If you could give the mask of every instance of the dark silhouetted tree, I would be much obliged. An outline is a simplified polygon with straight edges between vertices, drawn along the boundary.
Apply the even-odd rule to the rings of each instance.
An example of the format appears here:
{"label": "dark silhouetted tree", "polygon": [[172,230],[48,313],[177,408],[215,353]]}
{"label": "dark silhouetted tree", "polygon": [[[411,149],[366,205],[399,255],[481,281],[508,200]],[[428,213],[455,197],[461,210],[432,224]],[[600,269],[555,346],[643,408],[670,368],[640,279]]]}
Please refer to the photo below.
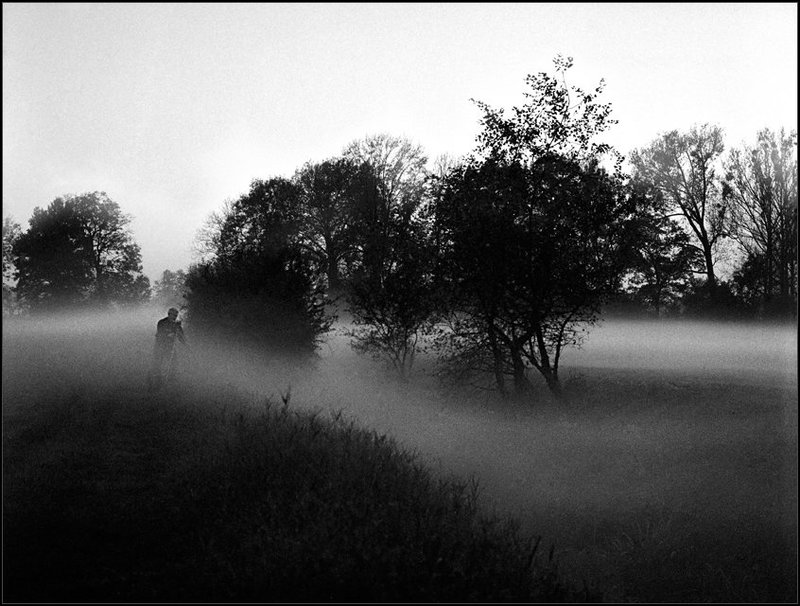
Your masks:
{"label": "dark silhouetted tree", "polygon": [[512,375],[515,394],[523,395],[531,388],[525,370],[532,366],[542,375],[552,392],[560,397],[559,364],[563,348],[580,343],[586,326],[594,323],[606,298],[617,291],[629,256],[630,220],[635,206],[619,180],[596,166],[584,167],[564,157],[550,155],[535,159],[530,167],[496,158],[468,164],[451,173],[435,211],[442,257],[446,260],[440,265],[447,294],[447,329],[439,335],[439,345],[463,368],[491,371],[498,389],[506,395],[505,376]]}
{"label": "dark silhouetted tree", "polygon": [[725,164],[726,173],[724,195],[730,209],[731,221],[731,233],[747,255],[745,264],[738,273],[737,282],[740,291],[747,294],[748,303],[762,309],[762,313],[796,311],[797,297],[797,238],[798,222],[797,138],[794,130],[787,135],[783,130],[778,134],[766,129],[758,133],[756,145],[731,150]]}
{"label": "dark silhouetted tree", "polygon": [[[591,94],[567,84],[565,74],[573,61],[556,57],[556,77],[542,73],[527,77],[526,103],[506,118],[504,112],[476,102],[483,112],[476,156],[448,174],[441,194],[434,205],[435,237],[444,260],[438,267],[440,285],[449,296],[445,316],[447,328],[437,338],[445,353],[466,366],[476,363],[492,373],[498,390],[506,394],[505,376],[512,375],[516,394],[525,394],[530,386],[525,369],[536,368],[554,394],[560,397],[559,362],[564,347],[579,344],[585,328],[595,321],[607,296],[617,291],[633,245],[635,200],[623,186],[619,156],[610,146],[595,139],[615,121],[610,118],[610,105],[598,102],[603,82]],[[613,174],[599,167],[600,160],[613,159]]]}
{"label": "dark silhouetted tree", "polygon": [[646,147],[630,154],[635,176],[638,180],[649,182],[662,193],[667,204],[669,213],[683,221],[692,239],[691,246],[696,247],[702,256],[708,296],[713,305],[717,283],[715,250],[717,243],[728,234],[729,213],[717,173],[717,165],[724,148],[722,130],[716,126],[703,125],[691,128],[687,133],[672,131],[661,136]]}
{"label": "dark silhouetted tree", "polygon": [[212,259],[191,267],[186,278],[188,309],[194,331],[250,344],[260,349],[277,350],[301,355],[313,352],[322,334],[329,329],[332,319],[326,315],[324,292],[313,270],[313,265],[301,244],[300,228],[302,223],[300,193],[297,185],[284,178],[253,180],[249,192],[230,204],[220,223],[220,232],[213,238],[218,247]]}
{"label": "dark silhouetted tree", "polygon": [[385,262],[384,258],[389,252],[387,247],[393,227],[402,216],[413,216],[422,204],[427,178],[426,164],[427,158],[422,148],[406,139],[385,134],[378,134],[354,141],[345,148],[343,156],[361,167],[354,185],[355,223],[359,254],[356,263],[358,271],[379,273]]}
{"label": "dark silhouetted tree", "polygon": [[430,249],[429,226],[423,208],[428,185],[427,158],[422,148],[403,138],[380,134],[353,142],[344,150],[344,157],[359,165],[359,172],[354,181],[353,191],[356,255],[350,269],[351,278],[347,301],[356,327],[350,333],[353,347],[358,351],[389,359],[400,374],[405,377],[410,369],[420,345],[420,339],[431,312],[431,266],[435,255]]}
{"label": "dark silhouetted tree", "polygon": [[55,199],[46,209],[36,208],[29,222],[30,228],[20,236],[13,247],[18,273],[17,293],[30,305],[32,312],[63,306],[143,303],[149,296],[149,280],[141,274],[141,253],[127,227],[131,217],[122,213],[119,205],[102,192],[94,192],[76,196],[66,196]]}
{"label": "dark silhouetted tree", "polygon": [[630,272],[627,277],[628,283],[626,290],[641,306],[659,316],[671,309],[677,309],[694,273],[702,266],[703,259],[696,247],[690,246],[689,237],[685,230],[668,217],[662,194],[651,185],[633,180],[629,185],[640,206],[635,225],[638,245],[632,249],[633,257],[630,264]]}
{"label": "dark silhouetted tree", "polygon": [[435,305],[433,274],[437,253],[431,238],[429,221],[417,214],[412,215],[409,208],[407,213],[395,216],[389,228],[385,251],[380,268],[365,268],[352,276],[348,296],[349,311],[352,315],[355,328],[348,332],[355,350],[382,359],[388,359],[404,380],[412,367]]}
{"label": "dark silhouetted tree", "polygon": [[343,158],[336,158],[317,163],[307,163],[295,173],[294,180],[300,190],[301,212],[300,230],[303,244],[319,272],[326,274],[329,291],[338,292],[341,286],[341,273],[343,265],[349,266],[353,261],[357,248],[355,206],[355,199],[358,194],[357,183],[361,169],[354,161]]}
{"label": "dark silhouetted tree", "polygon": [[611,118],[611,104],[598,102],[606,85],[602,78],[593,91],[587,92],[576,86],[567,84],[566,74],[573,64],[572,58],[559,55],[554,59],[555,76],[544,72],[527,76],[525,81],[529,89],[522,93],[527,103],[511,109],[511,117],[507,117],[503,108],[495,109],[480,101],[472,100],[483,113],[480,123],[483,128],[477,138],[479,152],[485,157],[500,158],[507,162],[529,165],[539,157],[555,155],[581,163],[592,162],[604,157],[613,158],[615,170],[619,169],[622,157],[609,144],[597,141],[595,137],[618,122]]}

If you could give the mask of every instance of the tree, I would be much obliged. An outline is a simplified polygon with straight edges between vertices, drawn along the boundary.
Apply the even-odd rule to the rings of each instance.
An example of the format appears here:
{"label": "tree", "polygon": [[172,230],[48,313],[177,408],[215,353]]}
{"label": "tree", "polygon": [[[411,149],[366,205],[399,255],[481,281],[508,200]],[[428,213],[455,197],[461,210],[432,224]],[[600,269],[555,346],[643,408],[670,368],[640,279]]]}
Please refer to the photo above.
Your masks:
{"label": "tree", "polygon": [[357,248],[355,212],[355,184],[360,168],[353,161],[343,158],[335,158],[319,163],[307,163],[296,172],[294,179],[299,188],[302,208],[301,232],[303,244],[321,273],[325,273],[329,290],[336,292],[340,289],[342,264],[351,262]]}
{"label": "tree", "polygon": [[231,214],[234,201],[230,199],[226,199],[223,203],[222,208],[218,211],[213,211],[208,215],[195,235],[193,243],[193,249],[196,256],[201,264],[212,261],[215,258],[220,246],[219,239],[221,235],[223,226],[227,217]]}
{"label": "tree", "polygon": [[668,308],[677,306],[692,279],[692,270],[702,261],[696,248],[690,246],[688,234],[683,229],[667,216],[662,194],[647,183],[634,181],[630,183],[631,191],[641,203],[634,229],[638,232],[636,240],[639,246],[634,247],[628,280],[627,291],[644,306],[659,316]]}
{"label": "tree", "polygon": [[423,208],[428,185],[427,158],[422,148],[405,139],[382,134],[351,143],[344,151],[344,156],[360,167],[353,189],[355,231],[354,236],[359,250],[352,265],[348,304],[356,328],[350,332],[353,347],[358,351],[388,358],[404,378],[412,366],[420,344],[420,337],[431,313],[432,301],[432,266],[435,256],[430,247],[429,229]]}
{"label": "tree", "polygon": [[344,149],[343,156],[358,165],[369,164],[372,168],[378,183],[381,198],[385,205],[384,212],[392,212],[398,209],[418,206],[424,187],[427,174],[426,168],[427,158],[422,147],[413,143],[407,139],[386,134],[377,134],[352,142]]}
{"label": "tree", "polygon": [[422,217],[408,214],[391,223],[386,251],[380,271],[358,271],[351,279],[348,301],[355,328],[348,333],[352,340],[352,346],[357,351],[371,354],[375,357],[388,359],[404,380],[413,366],[416,354],[421,347],[420,342],[435,306],[435,294],[433,282],[433,271],[436,260],[436,250],[432,243],[428,222]]}
{"label": "tree", "polygon": [[617,290],[629,254],[630,218],[635,208],[619,177],[608,174],[595,163],[583,167],[574,159],[552,154],[534,158],[529,166],[503,157],[469,162],[448,175],[443,194],[434,207],[443,263],[440,267],[445,290],[451,293],[446,305],[449,329],[439,334],[439,346],[461,364],[474,364],[478,370],[490,370],[500,393],[507,394],[505,375],[513,376],[515,394],[523,395],[531,388],[525,372],[530,365],[542,375],[553,394],[560,397],[559,362],[564,347],[580,343],[585,326],[595,322],[604,298]]}
{"label": "tree", "polygon": [[722,131],[719,127],[706,125],[693,127],[685,134],[674,131],[666,133],[644,148],[633,152],[631,156],[635,177],[640,180],[648,181],[661,192],[668,205],[669,213],[684,220],[692,237],[692,244],[702,256],[702,271],[706,276],[706,285],[710,299],[714,302],[717,279],[715,267],[715,246],[728,232],[728,210],[726,200],[722,197],[716,164],[724,149]]}
{"label": "tree", "polygon": [[13,285],[15,277],[15,262],[13,252],[13,246],[21,234],[21,226],[12,217],[5,217],[3,221],[3,230],[2,234],[3,246],[2,275],[2,302],[4,315],[8,313],[13,313],[15,305],[15,294],[13,289]]}
{"label": "tree", "polygon": [[152,301],[163,307],[179,306],[183,303],[186,287],[186,271],[179,269],[174,272],[167,270],[163,271],[160,279],[155,281],[152,291]]}
{"label": "tree", "polygon": [[30,305],[32,310],[52,309],[64,305],[68,306],[89,304],[138,303],[149,298],[149,280],[141,274],[141,253],[127,227],[131,217],[122,213],[120,207],[103,192],[93,192],[76,196],[70,195],[57,198],[45,209],[35,208],[28,230],[18,238],[13,248],[17,263],[18,284],[17,291]]}
{"label": "tree", "polygon": [[300,227],[302,218],[299,204],[300,192],[296,184],[282,177],[263,180],[253,180],[249,192],[232,203],[221,221],[219,234],[213,236],[218,248],[212,258],[191,267],[186,278],[188,308],[194,329],[213,337],[233,338],[261,349],[280,350],[288,353],[307,354],[314,350],[321,335],[330,328],[331,320],[326,314],[324,293],[314,274],[313,265],[301,245]]}
{"label": "tree", "polygon": [[748,292],[751,300],[756,293],[761,307],[787,311],[795,306],[797,301],[797,240],[798,184],[797,177],[796,132],[792,131],[787,135],[783,130],[778,134],[765,129],[758,133],[756,145],[731,150],[725,164],[726,175],[723,192],[730,209],[731,233],[747,255],[746,262],[738,276],[737,283]]}
{"label": "tree", "polygon": [[393,225],[401,215],[414,215],[422,203],[427,177],[426,165],[427,158],[422,148],[406,139],[385,134],[378,134],[354,141],[345,148],[343,156],[361,167],[354,184],[356,237],[360,254],[356,262],[361,271],[379,272],[384,263],[384,256],[388,254],[387,245]]}
{"label": "tree", "polygon": [[[619,155],[608,145],[596,140],[612,124],[610,104],[599,103],[603,82],[590,93],[566,83],[566,73],[573,59],[558,57],[554,60],[557,76],[542,73],[527,76],[526,103],[506,118],[503,110],[475,101],[483,113],[476,154],[447,177],[443,194],[435,204],[436,237],[446,261],[440,265],[443,286],[451,295],[451,330],[441,333],[450,350],[474,360],[488,360],[498,389],[505,394],[505,374],[512,374],[516,394],[528,391],[527,366],[537,369],[557,398],[562,393],[558,376],[560,357],[564,347],[579,344],[586,326],[594,322],[606,297],[618,289],[632,242],[632,220],[637,206],[623,185]],[[612,174],[599,166],[608,157],[614,160]]]}
{"label": "tree", "polygon": [[503,109],[495,109],[480,101],[472,100],[484,114],[481,120],[482,131],[478,135],[478,151],[485,157],[501,158],[508,162],[530,165],[537,158],[554,155],[581,163],[592,162],[609,155],[613,159],[615,171],[620,169],[621,155],[609,145],[594,139],[618,121],[611,118],[611,104],[598,101],[606,85],[602,78],[592,93],[566,83],[566,73],[573,65],[573,58],[558,55],[554,60],[557,75],[550,75],[544,72],[527,76],[525,81],[530,89],[522,94],[528,100],[523,106],[513,108],[511,117],[507,118]]}

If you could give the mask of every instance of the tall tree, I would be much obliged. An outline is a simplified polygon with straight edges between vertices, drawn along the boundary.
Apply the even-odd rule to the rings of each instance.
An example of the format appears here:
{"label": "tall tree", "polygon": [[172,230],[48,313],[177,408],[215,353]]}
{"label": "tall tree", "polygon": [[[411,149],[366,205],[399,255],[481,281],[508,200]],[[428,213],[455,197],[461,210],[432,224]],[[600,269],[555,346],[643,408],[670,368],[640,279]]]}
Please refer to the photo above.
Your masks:
{"label": "tall tree", "polygon": [[405,138],[389,135],[384,133],[370,136],[352,142],[344,149],[343,156],[359,165],[366,163],[372,166],[379,185],[381,197],[386,206],[385,213],[410,206],[415,207],[419,202],[425,184],[427,157],[422,147]]}
{"label": "tall tree", "polygon": [[358,271],[351,277],[348,301],[355,328],[348,333],[352,338],[352,345],[356,351],[372,354],[375,358],[387,359],[404,380],[412,367],[435,304],[435,293],[433,279],[436,251],[431,238],[430,225],[426,218],[409,213],[396,218],[390,226],[385,254],[379,271]]}
{"label": "tall tree", "polygon": [[209,335],[247,342],[259,348],[278,349],[288,353],[306,354],[314,350],[320,337],[331,325],[325,311],[325,301],[308,256],[301,245],[300,227],[302,222],[299,190],[296,184],[285,178],[273,178],[266,180],[254,180],[248,192],[229,205],[227,212],[221,217],[220,232],[211,239],[217,243],[217,249],[211,258],[190,268],[186,281],[189,312],[194,329]]}
{"label": "tall tree", "polygon": [[[599,103],[603,82],[591,94],[567,84],[565,74],[572,64],[571,58],[555,58],[556,77],[543,73],[527,77],[526,103],[506,118],[504,112],[477,101],[483,112],[476,156],[449,173],[442,193],[435,204],[436,236],[445,260],[440,266],[440,280],[450,297],[450,330],[443,331],[440,342],[462,359],[487,362],[499,390],[506,394],[505,375],[513,375],[514,391],[522,395],[530,387],[525,370],[531,366],[538,370],[555,396],[560,396],[559,363],[563,347],[579,344],[585,326],[593,323],[606,296],[617,290],[629,252],[635,203],[623,186],[618,154],[608,145],[596,140],[614,122],[610,117],[610,104]],[[601,168],[599,163],[610,156],[614,161],[612,174]]]}
{"label": "tall tree", "polygon": [[35,310],[66,305],[87,304],[132,303],[145,301],[149,295],[149,281],[142,273],[140,249],[127,228],[131,218],[122,212],[119,205],[102,192],[93,192],[76,196],[72,195],[57,198],[45,209],[35,208],[28,230],[18,238],[12,250],[17,260],[18,292]]}
{"label": "tall tree", "polygon": [[405,377],[411,367],[432,308],[431,269],[435,256],[430,249],[429,226],[423,210],[428,186],[427,158],[422,148],[404,138],[380,134],[352,142],[344,151],[344,156],[360,166],[353,191],[355,231],[358,253],[352,266],[348,303],[356,327],[350,332],[352,346],[357,350],[389,359],[400,374]]}
{"label": "tall tree", "polygon": [[220,238],[224,224],[227,218],[232,212],[234,200],[226,198],[221,209],[217,211],[212,211],[205,219],[195,235],[193,243],[193,250],[200,264],[214,260],[220,247]]}
{"label": "tall tree", "polygon": [[360,169],[353,161],[343,158],[335,158],[318,163],[307,163],[296,172],[294,179],[299,188],[302,208],[301,229],[302,243],[315,263],[326,276],[329,289],[336,292],[340,289],[342,264],[352,261],[357,245],[355,211],[356,183]]}
{"label": "tall tree", "polygon": [[703,263],[698,250],[690,245],[688,233],[668,217],[662,194],[650,184],[633,180],[629,185],[640,206],[634,229],[637,233],[636,244],[632,251],[627,290],[643,307],[652,311],[659,316],[671,307],[675,308],[691,283],[694,269]]}
{"label": "tall tree", "polygon": [[[778,308],[787,309],[797,302],[797,235],[798,225],[797,134],[793,131],[787,134],[782,130],[778,134],[765,129],[758,133],[756,145],[731,150],[725,163],[724,196],[730,208],[731,222],[731,234],[747,254],[748,270],[739,274],[740,281],[750,274],[756,281],[751,287],[760,294],[761,304],[769,308],[776,299]],[[761,272],[752,272],[754,267],[759,267]]]}
{"label": "tall tree", "polygon": [[520,107],[513,107],[509,118],[503,108],[493,108],[481,101],[473,100],[483,114],[481,121],[482,130],[477,137],[479,153],[484,157],[501,158],[505,161],[529,165],[538,158],[551,155],[556,155],[581,163],[591,162],[607,156],[613,159],[615,169],[619,169],[622,157],[608,143],[597,141],[596,137],[618,122],[611,118],[611,104],[598,101],[606,85],[602,78],[593,91],[588,92],[579,87],[567,84],[566,74],[573,64],[572,58],[559,55],[554,58],[555,76],[544,72],[528,75],[525,80],[529,90],[522,92],[527,102]]}
{"label": "tall tree", "polygon": [[456,360],[477,362],[483,370],[490,370],[500,392],[506,394],[505,375],[512,375],[515,394],[524,395],[530,386],[525,369],[535,367],[555,395],[560,397],[559,364],[564,347],[580,344],[584,327],[595,322],[605,298],[617,290],[629,253],[629,222],[635,208],[620,181],[596,166],[581,167],[576,161],[554,155],[537,158],[531,166],[494,159],[469,164],[451,174],[435,210],[442,249],[445,287],[449,293],[450,329],[441,336],[446,350],[456,354]]}
{"label": "tall tree", "polygon": [[358,262],[363,270],[379,272],[383,265],[392,226],[402,216],[410,216],[417,212],[423,200],[427,175],[426,165],[427,158],[422,148],[407,139],[386,134],[377,134],[352,142],[344,149],[343,156],[362,168],[355,184],[355,209],[356,237],[359,243],[360,257]]}
{"label": "tall tree", "polygon": [[717,281],[715,247],[728,233],[728,210],[726,201],[723,197],[717,172],[719,159],[724,149],[722,131],[718,126],[705,125],[692,127],[687,133],[672,131],[661,136],[646,147],[635,151],[631,155],[635,178],[648,181],[660,190],[669,206],[669,213],[683,220],[692,238],[692,245],[701,253],[709,297],[715,301]]}

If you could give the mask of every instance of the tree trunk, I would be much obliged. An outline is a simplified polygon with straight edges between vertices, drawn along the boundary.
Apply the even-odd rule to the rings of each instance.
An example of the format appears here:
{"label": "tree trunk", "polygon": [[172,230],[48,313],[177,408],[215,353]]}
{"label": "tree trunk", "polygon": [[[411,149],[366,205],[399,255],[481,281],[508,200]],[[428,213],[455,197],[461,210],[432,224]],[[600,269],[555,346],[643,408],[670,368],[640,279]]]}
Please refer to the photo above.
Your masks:
{"label": "tree trunk", "polygon": [[717,279],[715,273],[711,247],[708,243],[703,242],[703,253],[706,266],[707,282],[706,284],[711,302],[716,302],[717,298]]}
{"label": "tree trunk", "polygon": [[521,397],[531,394],[532,386],[525,374],[526,368],[521,353],[517,350],[511,351],[514,371],[514,392],[516,396]]}
{"label": "tree trunk", "polygon": [[552,367],[542,332],[538,327],[536,331],[536,336],[540,360],[539,371],[544,377],[548,387],[557,400],[561,400],[563,395],[560,383],[558,378],[557,367]]}
{"label": "tree trunk", "polygon": [[490,323],[489,328],[489,337],[493,358],[493,368],[496,384],[501,395],[504,399],[508,397],[503,370],[503,358],[501,349],[499,345],[494,327]]}
{"label": "tree trunk", "polygon": [[556,371],[550,371],[545,377],[548,387],[556,399],[560,401],[563,400],[563,393],[561,384]]}

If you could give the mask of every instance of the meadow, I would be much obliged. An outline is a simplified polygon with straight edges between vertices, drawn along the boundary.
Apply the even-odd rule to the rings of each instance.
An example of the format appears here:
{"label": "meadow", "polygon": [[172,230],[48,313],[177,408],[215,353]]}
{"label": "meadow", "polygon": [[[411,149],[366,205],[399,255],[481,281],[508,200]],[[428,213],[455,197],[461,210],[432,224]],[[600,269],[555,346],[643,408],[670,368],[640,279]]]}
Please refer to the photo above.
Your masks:
{"label": "meadow", "polygon": [[[566,401],[554,402],[543,384],[528,402],[508,402],[465,385],[442,385],[432,374],[434,362],[422,355],[409,381],[401,383],[376,362],[352,353],[338,325],[311,366],[255,356],[230,345],[210,348],[195,340],[184,353],[180,382],[154,396],[146,394],[144,379],[159,311],[144,310],[123,316],[101,315],[38,321],[3,321],[4,531],[9,510],[19,519],[38,494],[46,502],[48,484],[58,484],[66,469],[84,469],[72,491],[79,500],[81,486],[104,481],[97,470],[115,460],[115,470],[158,468],[148,453],[182,449],[203,453],[209,470],[220,463],[211,453],[231,447],[230,431],[238,432],[240,446],[267,401],[278,411],[283,403],[314,418],[340,418],[346,428],[365,427],[378,459],[385,440],[438,485],[439,479],[460,478],[443,491],[475,490],[474,506],[491,519],[515,519],[523,536],[542,536],[539,554],[548,554],[540,574],[550,575],[547,563],[556,560],[560,577],[607,601],[797,601],[797,326],[609,319],[593,329],[582,349],[565,352],[561,365]],[[122,509],[107,521],[106,540],[130,540],[121,530],[134,513]],[[146,431],[144,423],[180,422],[188,429],[174,436]],[[94,583],[99,596],[121,583],[117,571]],[[78,434],[93,444],[93,460],[83,460],[74,443]],[[148,452],[124,443],[141,435],[157,441]],[[43,573],[27,560],[25,581],[35,586]],[[156,529],[170,519],[160,508],[151,521]],[[246,550],[239,553],[241,568],[257,566]],[[215,437],[207,428],[214,419],[227,429]],[[353,491],[352,508],[371,493]],[[493,530],[495,536],[516,539],[515,531]],[[335,572],[341,554],[331,553],[327,561]],[[487,571],[502,559],[483,558]],[[419,593],[421,599],[458,595]],[[196,545],[208,545],[208,535],[196,537]],[[134,582],[142,596],[147,578]],[[137,497],[136,507],[146,509],[148,501]],[[492,553],[503,551],[499,537]],[[230,516],[245,526],[240,512]],[[99,492],[108,501],[120,496]],[[366,584],[359,595],[371,595]]]}

